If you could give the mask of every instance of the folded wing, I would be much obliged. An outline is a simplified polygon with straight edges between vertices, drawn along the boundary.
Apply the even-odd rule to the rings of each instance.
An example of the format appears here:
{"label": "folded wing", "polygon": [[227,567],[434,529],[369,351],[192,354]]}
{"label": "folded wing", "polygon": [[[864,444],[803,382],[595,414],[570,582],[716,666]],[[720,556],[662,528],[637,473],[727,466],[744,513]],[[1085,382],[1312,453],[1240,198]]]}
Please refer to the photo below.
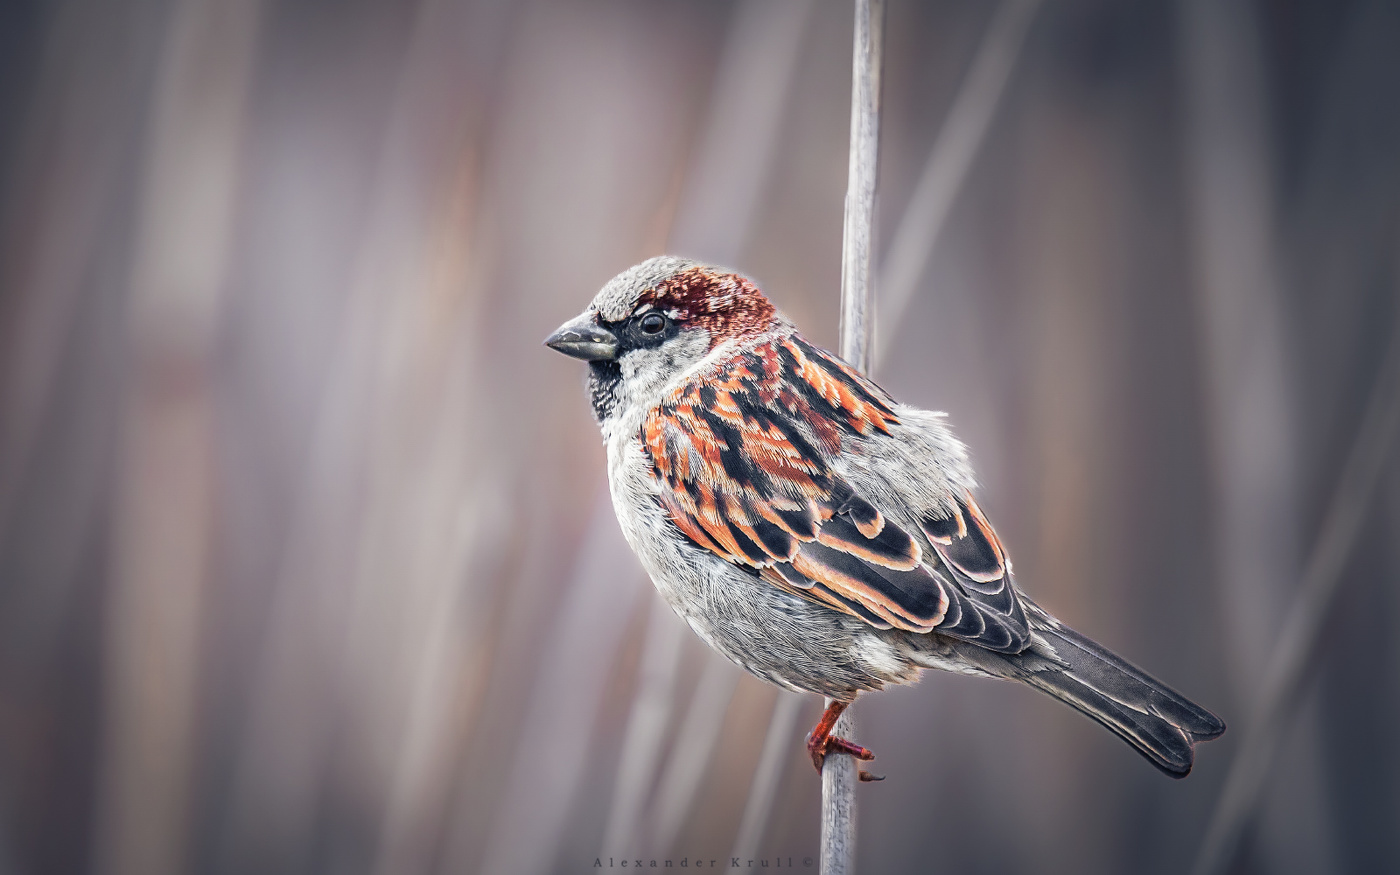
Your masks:
{"label": "folded wing", "polygon": [[876,627],[945,634],[1007,654],[1022,651],[1030,640],[1025,614],[1012,586],[1004,551],[970,494],[918,521],[922,534],[935,549],[929,556],[920,542],[834,473],[830,465],[846,436],[886,433],[898,422],[889,396],[843,363],[792,334],[738,354],[716,372],[682,385],[647,417],[640,434],[660,489],[660,501],[679,530],[696,544],[737,565],[751,569],[775,585],[857,617]]}

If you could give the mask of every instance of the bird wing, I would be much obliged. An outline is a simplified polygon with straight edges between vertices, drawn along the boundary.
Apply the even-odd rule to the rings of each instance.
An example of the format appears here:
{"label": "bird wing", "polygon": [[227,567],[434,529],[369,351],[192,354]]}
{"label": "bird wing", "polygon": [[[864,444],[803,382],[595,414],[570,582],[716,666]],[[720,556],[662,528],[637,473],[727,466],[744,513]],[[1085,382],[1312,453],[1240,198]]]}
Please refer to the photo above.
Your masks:
{"label": "bird wing", "polygon": [[888,433],[897,420],[890,396],[848,366],[793,334],[742,350],[718,368],[682,384],[644,418],[640,436],[659,489],[659,500],[675,525],[692,542],[782,588],[861,619],[875,627],[923,633],[935,630],[1000,652],[1017,653],[1029,643],[1029,629],[1001,545],[969,493],[920,520],[920,529],[934,549],[931,556],[911,533],[892,520],[831,468],[846,436]]}

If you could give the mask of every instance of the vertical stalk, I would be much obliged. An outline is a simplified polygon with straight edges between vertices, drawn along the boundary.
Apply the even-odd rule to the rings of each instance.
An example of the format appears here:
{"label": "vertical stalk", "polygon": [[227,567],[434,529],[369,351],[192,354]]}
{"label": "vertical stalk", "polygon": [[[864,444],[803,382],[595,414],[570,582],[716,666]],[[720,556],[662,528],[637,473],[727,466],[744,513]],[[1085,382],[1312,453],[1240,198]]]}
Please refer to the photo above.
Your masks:
{"label": "vertical stalk", "polygon": [[870,280],[879,129],[880,93],[883,41],[884,0],[855,0],[852,103],[848,189],[846,194],[842,262],[840,353],[845,360],[863,372],[868,372],[871,358],[874,318]]}
{"label": "vertical stalk", "polygon": [[[855,805],[854,792],[857,768],[853,759],[845,755],[829,755],[824,762],[822,772],[821,875],[846,875],[854,870],[855,830]],[[848,709],[838,720],[831,731],[834,736],[850,739],[854,733],[854,724]]]}
{"label": "vertical stalk", "polygon": [[[874,318],[870,278],[878,150],[880,86],[883,44],[884,0],[855,0],[852,101],[848,192],[846,196],[842,260],[840,355],[863,373],[870,371]],[[844,875],[854,868],[856,764],[847,756],[827,757],[822,773],[822,815],[821,872],[825,875]],[[848,710],[835,725],[834,734],[851,739],[854,725]]]}

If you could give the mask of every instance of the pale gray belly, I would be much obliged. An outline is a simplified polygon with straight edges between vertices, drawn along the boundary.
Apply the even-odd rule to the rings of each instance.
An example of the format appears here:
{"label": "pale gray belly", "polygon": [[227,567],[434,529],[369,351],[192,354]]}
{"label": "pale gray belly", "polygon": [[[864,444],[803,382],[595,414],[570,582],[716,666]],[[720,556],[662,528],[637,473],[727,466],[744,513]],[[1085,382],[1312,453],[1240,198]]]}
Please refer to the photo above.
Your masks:
{"label": "pale gray belly", "polygon": [[664,516],[638,441],[609,450],[609,473],[613,502],[622,531],[666,602],[712,647],[758,677],[790,689],[813,692],[845,699],[860,691],[915,680],[919,669],[908,659],[909,643],[905,633],[878,631],[859,620],[781,590],[756,576],[694,545]]}

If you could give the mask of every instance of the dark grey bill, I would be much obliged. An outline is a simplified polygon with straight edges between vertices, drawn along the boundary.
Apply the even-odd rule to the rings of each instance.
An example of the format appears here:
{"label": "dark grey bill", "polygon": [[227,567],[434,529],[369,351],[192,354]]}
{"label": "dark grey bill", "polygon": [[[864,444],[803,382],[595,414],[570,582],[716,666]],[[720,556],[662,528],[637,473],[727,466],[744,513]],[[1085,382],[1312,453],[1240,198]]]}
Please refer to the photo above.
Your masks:
{"label": "dark grey bill", "polygon": [[545,341],[545,345],[566,355],[586,361],[611,360],[615,358],[619,347],[618,338],[610,331],[598,325],[590,314],[585,314],[563,325]]}

